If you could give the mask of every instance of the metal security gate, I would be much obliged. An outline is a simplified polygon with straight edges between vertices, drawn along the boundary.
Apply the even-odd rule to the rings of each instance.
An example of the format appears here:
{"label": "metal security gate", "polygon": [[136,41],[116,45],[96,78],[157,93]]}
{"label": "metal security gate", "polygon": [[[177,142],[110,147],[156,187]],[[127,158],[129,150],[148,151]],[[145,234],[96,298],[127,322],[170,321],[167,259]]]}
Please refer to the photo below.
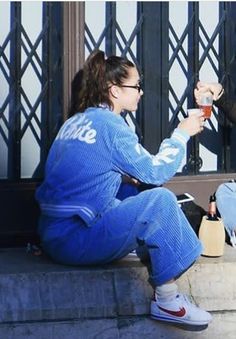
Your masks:
{"label": "metal security gate", "polygon": [[[105,26],[99,36],[95,39],[88,23],[85,23],[85,47],[87,54],[96,48],[104,49],[108,55],[113,54],[125,56],[134,61],[143,74],[144,95],[138,111],[136,115],[136,119],[142,142],[151,152],[155,153],[162,140],[170,134],[182,118],[186,117],[187,108],[195,106],[193,91],[197,81],[209,73],[209,80],[222,82],[230,96],[235,95],[235,67],[236,39],[234,34],[236,18],[236,5],[232,2],[215,2],[207,6],[204,2],[136,2],[136,21],[129,33],[125,36],[119,23],[118,8],[126,5],[115,2],[101,4],[104,8]],[[207,124],[207,128],[203,134],[190,141],[185,163],[179,170],[180,175],[223,172],[235,172],[236,158],[234,150],[235,144],[235,129],[215,108],[213,117]],[[209,19],[213,20],[213,29],[208,31],[206,25]],[[176,23],[179,24],[180,18],[184,23],[177,32]],[[204,12],[212,9],[211,16],[204,17]],[[128,14],[127,21],[134,14],[127,9]],[[173,78],[177,75],[181,80]],[[136,41],[136,48],[132,47]]]}
{"label": "metal security gate", "polygon": [[[211,18],[216,12],[213,28],[208,30],[207,23],[204,17],[204,2],[135,2],[90,2],[78,3],[47,2],[31,3],[32,9],[27,8],[27,2],[1,2],[1,6],[8,6],[9,20],[9,30],[1,31],[0,40],[0,80],[4,86],[0,93],[0,190],[1,236],[0,245],[21,244],[35,237],[37,209],[33,198],[35,186],[43,178],[43,168],[50,145],[66,114],[64,98],[69,97],[70,87],[65,85],[67,75],[67,85],[75,72],[71,65],[78,57],[87,56],[95,47],[105,50],[107,55],[114,54],[125,56],[135,62],[143,75],[144,96],[136,115],[127,112],[125,118],[136,129],[142,143],[152,152],[156,152],[162,139],[168,136],[186,114],[187,108],[194,106],[193,89],[198,79],[210,73],[213,80],[223,82],[229,94],[235,95],[236,64],[235,60],[236,44],[235,38],[236,4],[232,2],[211,2],[212,9]],[[186,160],[179,170],[179,175],[198,174],[235,171],[236,164],[235,145],[235,128],[215,109],[214,117],[208,124],[205,134],[194,138],[189,144]],[[27,9],[31,17],[29,21],[35,25],[33,16],[34,6],[38,6],[37,11],[41,10],[41,25],[33,38],[26,16]],[[79,5],[81,10],[78,15],[74,15],[75,10]],[[68,54],[71,62],[64,62]],[[80,49],[74,47],[80,40]],[[65,36],[73,41],[65,41]]]}
{"label": "metal security gate", "polygon": [[[62,47],[60,43],[61,29],[61,8],[48,3],[43,5],[42,12],[42,28],[34,42],[31,41],[29,36],[23,25],[23,16],[21,3],[13,3],[10,6],[10,31],[1,45],[0,58],[0,64],[3,81],[1,85],[5,87],[6,95],[1,99],[0,119],[1,123],[0,127],[1,143],[2,148],[7,147],[6,155],[4,154],[5,161],[1,168],[1,178],[11,180],[19,180],[25,177],[29,177],[31,173],[24,173],[24,158],[30,150],[25,148],[26,141],[29,141],[40,150],[38,154],[37,165],[40,166],[45,161],[50,143],[55,134],[57,128],[62,115],[62,104],[60,99],[62,90],[62,72],[60,63],[60,59],[62,54]],[[32,95],[32,85],[38,88],[36,95]],[[30,80],[31,82],[30,87],[25,83]]]}
{"label": "metal security gate", "polygon": [[38,210],[34,200],[34,190],[38,180],[42,178],[43,168],[50,145],[62,120],[62,73],[61,58],[63,54],[63,48],[61,40],[62,32],[62,7],[58,4],[53,4],[49,2],[37,3],[2,2],[0,6],[1,23],[0,60],[0,77],[1,81],[0,104],[0,152],[1,156],[0,169],[0,213],[1,217],[0,228],[0,245],[4,246],[24,244],[29,239],[36,237],[36,222]]}

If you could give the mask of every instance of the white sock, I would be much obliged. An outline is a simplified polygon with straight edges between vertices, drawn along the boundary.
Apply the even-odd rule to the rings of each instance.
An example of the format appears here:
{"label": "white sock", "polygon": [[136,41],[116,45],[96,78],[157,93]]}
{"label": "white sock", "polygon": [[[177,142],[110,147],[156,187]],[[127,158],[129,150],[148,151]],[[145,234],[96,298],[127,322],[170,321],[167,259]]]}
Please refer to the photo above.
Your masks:
{"label": "white sock", "polygon": [[174,299],[178,293],[177,294],[178,289],[177,285],[173,282],[172,283],[164,284],[156,287],[155,290],[154,295],[155,293],[155,300],[162,302],[163,302]]}

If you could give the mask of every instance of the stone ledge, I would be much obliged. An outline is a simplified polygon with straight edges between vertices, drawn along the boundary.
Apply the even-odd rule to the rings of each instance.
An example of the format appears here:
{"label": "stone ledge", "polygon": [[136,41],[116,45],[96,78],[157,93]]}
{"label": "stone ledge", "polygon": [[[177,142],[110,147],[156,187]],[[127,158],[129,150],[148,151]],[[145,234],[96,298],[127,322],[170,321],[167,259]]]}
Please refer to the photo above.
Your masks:
{"label": "stone ledge", "polygon": [[150,319],[147,317],[130,317],[114,319],[95,319],[64,321],[59,322],[27,323],[5,324],[0,325],[0,332],[1,338],[16,339],[65,339],[134,339],[155,339],[159,338],[166,339],[220,339],[224,338],[231,339],[235,339],[236,325],[236,312],[227,312],[222,314],[214,314],[213,320],[205,330],[200,332],[192,332],[183,330],[171,325],[164,324]]}
{"label": "stone ledge", "polygon": [[[120,261],[113,264],[97,267],[71,267],[56,264],[44,257],[37,257],[26,253],[25,249],[1,249],[0,254],[0,323],[9,322],[28,322],[73,319],[83,320],[90,319],[115,318],[133,316],[147,316],[149,312],[149,306],[152,290],[147,281],[148,276],[146,267],[142,265],[136,257],[129,256]],[[236,256],[236,250],[226,244],[225,256],[218,258],[200,258],[193,267],[178,280],[179,289],[192,297],[198,305],[210,311],[224,312],[229,311],[236,311],[236,293],[235,284],[236,268],[235,264]]]}

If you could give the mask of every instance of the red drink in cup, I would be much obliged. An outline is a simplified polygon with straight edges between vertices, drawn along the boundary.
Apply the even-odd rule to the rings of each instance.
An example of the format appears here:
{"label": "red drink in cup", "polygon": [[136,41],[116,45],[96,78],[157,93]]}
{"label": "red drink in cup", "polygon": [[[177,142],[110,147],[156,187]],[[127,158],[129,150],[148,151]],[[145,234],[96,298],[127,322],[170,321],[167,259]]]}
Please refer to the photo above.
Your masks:
{"label": "red drink in cup", "polygon": [[212,105],[199,105],[199,107],[202,111],[204,115],[205,120],[206,119],[209,119],[211,116],[212,109]]}
{"label": "red drink in cup", "polygon": [[213,96],[210,94],[203,93],[200,97],[198,103],[199,107],[203,113],[205,119],[209,119],[211,116],[213,100]]}

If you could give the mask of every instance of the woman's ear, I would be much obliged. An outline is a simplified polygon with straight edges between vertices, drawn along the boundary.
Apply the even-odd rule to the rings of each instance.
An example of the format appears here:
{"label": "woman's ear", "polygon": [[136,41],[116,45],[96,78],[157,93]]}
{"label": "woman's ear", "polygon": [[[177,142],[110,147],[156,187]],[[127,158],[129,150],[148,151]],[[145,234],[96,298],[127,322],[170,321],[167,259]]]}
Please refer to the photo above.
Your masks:
{"label": "woman's ear", "polygon": [[110,93],[114,99],[115,97],[117,100],[119,96],[120,88],[118,86],[114,85],[113,84],[110,88]]}

